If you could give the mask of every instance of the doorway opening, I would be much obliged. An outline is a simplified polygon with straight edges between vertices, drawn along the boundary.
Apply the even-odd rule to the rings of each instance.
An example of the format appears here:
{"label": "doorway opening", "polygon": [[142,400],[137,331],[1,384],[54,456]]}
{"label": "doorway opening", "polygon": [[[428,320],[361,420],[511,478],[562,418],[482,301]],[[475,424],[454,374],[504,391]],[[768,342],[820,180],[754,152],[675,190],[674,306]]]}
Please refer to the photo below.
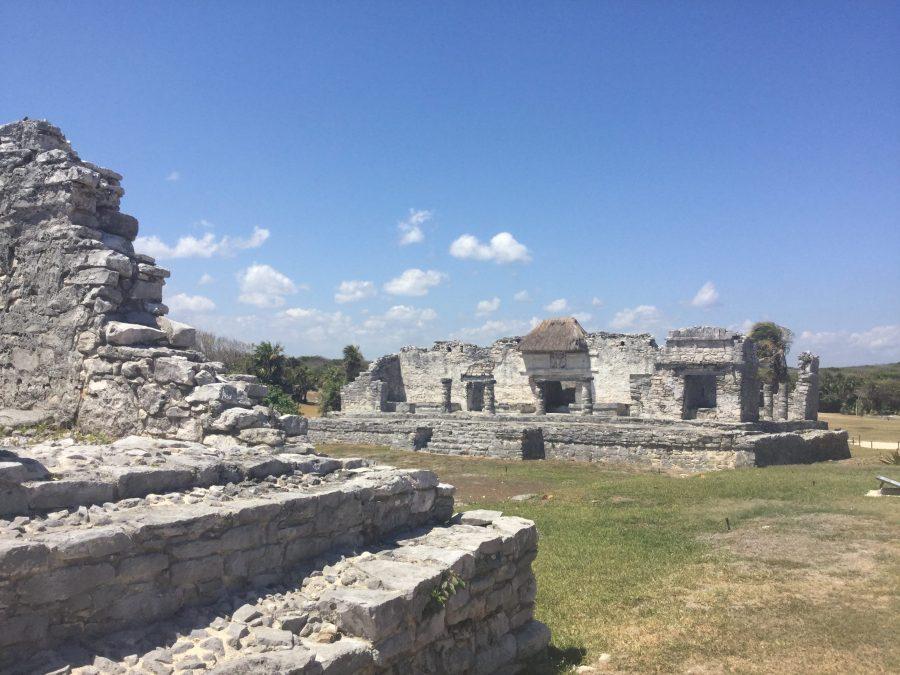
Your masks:
{"label": "doorway opening", "polygon": [[696,419],[699,410],[710,410],[716,408],[716,375],[711,373],[685,375],[684,382],[683,419]]}
{"label": "doorway opening", "polygon": [[545,402],[547,412],[569,412],[569,405],[574,404],[576,399],[576,391],[574,383],[566,383],[555,380],[551,380],[543,383]]}

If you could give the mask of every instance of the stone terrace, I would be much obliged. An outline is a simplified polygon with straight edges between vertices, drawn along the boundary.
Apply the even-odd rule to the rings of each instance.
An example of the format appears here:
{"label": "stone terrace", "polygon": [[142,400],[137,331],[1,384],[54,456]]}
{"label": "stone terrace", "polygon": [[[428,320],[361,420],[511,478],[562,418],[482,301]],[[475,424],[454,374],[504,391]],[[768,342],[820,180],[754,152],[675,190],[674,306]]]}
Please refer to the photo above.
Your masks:
{"label": "stone terrace", "polygon": [[77,672],[176,672],[214,668],[219,672],[398,672],[413,663],[417,672],[494,672],[511,669],[547,644],[547,629],[532,620],[535,585],[530,566],[538,539],[532,523],[494,513],[474,513],[452,519],[452,487],[439,484],[434,473],[370,465],[366,460],[324,458],[287,447],[277,455],[263,447],[218,449],[194,443],[130,437],[109,445],[79,445],[67,439],[5,452],[0,467],[4,514],[0,522],[0,667],[9,672],[44,672],[71,667]]}

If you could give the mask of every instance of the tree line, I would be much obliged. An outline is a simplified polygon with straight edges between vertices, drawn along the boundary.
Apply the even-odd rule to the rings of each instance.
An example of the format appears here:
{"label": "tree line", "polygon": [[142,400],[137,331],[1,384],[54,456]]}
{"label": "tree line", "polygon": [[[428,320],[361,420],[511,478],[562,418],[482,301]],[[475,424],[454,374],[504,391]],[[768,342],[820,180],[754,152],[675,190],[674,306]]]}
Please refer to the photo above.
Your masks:
{"label": "tree line", "polygon": [[341,359],[328,359],[316,356],[288,356],[281,344],[265,341],[253,344],[219,336],[205,331],[198,331],[198,347],[209,359],[223,363],[228,373],[247,373],[255,375],[270,388],[265,403],[285,414],[296,414],[299,403],[308,403],[309,392],[318,392],[318,407],[322,413],[340,409],[340,387],[355,379],[367,365],[358,345],[346,345]]}

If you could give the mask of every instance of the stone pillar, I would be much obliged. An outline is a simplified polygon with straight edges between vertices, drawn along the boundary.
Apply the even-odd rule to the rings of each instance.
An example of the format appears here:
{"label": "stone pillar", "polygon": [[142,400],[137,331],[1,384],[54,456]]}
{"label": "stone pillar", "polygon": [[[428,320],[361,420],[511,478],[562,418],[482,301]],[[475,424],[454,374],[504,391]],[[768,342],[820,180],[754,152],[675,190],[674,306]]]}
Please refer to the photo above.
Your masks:
{"label": "stone pillar", "polygon": [[442,392],[442,403],[441,410],[445,413],[450,413],[452,409],[452,400],[451,396],[452,386],[452,378],[441,378]]}
{"label": "stone pillar", "polygon": [[493,415],[496,413],[495,398],[495,380],[492,379],[485,382],[484,387],[484,410],[489,415]]}
{"label": "stone pillar", "polygon": [[474,388],[473,383],[466,381],[465,384],[465,389],[466,411],[469,412],[473,410],[473,402]]}
{"label": "stone pillar", "polygon": [[774,404],[772,386],[769,382],[762,385],[763,393],[763,420],[773,420]]}
{"label": "stone pillar", "polygon": [[780,382],[778,390],[775,398],[774,411],[774,419],[780,421],[786,421],[788,418],[788,409],[789,403],[788,390],[788,386],[787,382]]}
{"label": "stone pillar", "polygon": [[791,398],[789,419],[796,420],[817,420],[818,415],[819,393],[820,384],[819,379],[819,357],[809,352],[803,352],[799,357],[799,371],[797,384]]}
{"label": "stone pillar", "polygon": [[592,385],[591,381],[586,381],[581,383],[582,390],[581,393],[581,415],[593,415],[593,408]]}
{"label": "stone pillar", "polygon": [[532,380],[531,385],[534,400],[535,412],[536,415],[542,415],[546,414],[545,392],[544,393],[543,383]]}

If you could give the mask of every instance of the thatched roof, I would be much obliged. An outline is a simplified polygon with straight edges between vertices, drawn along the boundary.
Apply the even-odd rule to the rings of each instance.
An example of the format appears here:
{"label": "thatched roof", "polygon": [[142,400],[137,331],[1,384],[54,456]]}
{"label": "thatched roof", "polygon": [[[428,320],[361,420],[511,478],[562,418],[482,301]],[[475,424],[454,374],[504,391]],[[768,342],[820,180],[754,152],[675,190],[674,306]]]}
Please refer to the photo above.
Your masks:
{"label": "thatched roof", "polygon": [[544,352],[580,352],[587,351],[586,332],[574,317],[565,317],[544,320],[522,339],[518,346],[519,351],[527,353]]}

